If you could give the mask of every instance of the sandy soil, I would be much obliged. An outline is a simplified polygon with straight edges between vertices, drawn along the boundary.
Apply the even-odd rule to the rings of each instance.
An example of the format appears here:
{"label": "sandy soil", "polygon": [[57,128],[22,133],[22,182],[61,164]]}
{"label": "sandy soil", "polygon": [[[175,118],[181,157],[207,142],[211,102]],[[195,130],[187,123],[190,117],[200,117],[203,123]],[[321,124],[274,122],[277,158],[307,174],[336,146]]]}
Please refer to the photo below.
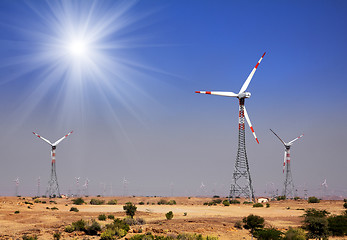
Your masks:
{"label": "sandy soil", "polygon": [[[40,198],[41,201],[46,201],[48,203],[34,203],[31,197],[22,198],[12,197],[0,197],[0,239],[22,239],[23,234],[32,235],[37,235],[39,239],[53,239],[53,232],[62,232],[62,239],[100,239],[97,236],[93,237],[87,236],[80,232],[68,233],[64,232],[64,227],[80,219],[88,220],[95,219],[101,214],[112,214],[116,217],[123,218],[126,216],[123,210],[123,205],[129,201],[137,204],[137,214],[134,216],[144,218],[147,224],[140,226],[133,226],[131,231],[137,232],[141,227],[144,232],[150,231],[154,233],[164,234],[168,233],[176,234],[184,232],[196,233],[213,236],[218,236],[220,240],[235,239],[251,239],[248,231],[234,228],[235,222],[250,214],[255,214],[265,218],[267,226],[272,226],[284,230],[291,226],[295,227],[301,225],[302,217],[305,209],[310,208],[325,209],[333,214],[340,214],[343,210],[343,201],[322,201],[316,204],[308,204],[307,201],[301,200],[295,201],[291,200],[270,202],[270,208],[253,208],[252,205],[239,204],[226,207],[222,205],[214,206],[207,206],[203,205],[204,202],[211,201],[211,198],[199,198],[175,197],[171,198],[149,197],[103,197],[99,198],[108,201],[112,199],[118,199],[118,205],[73,205],[70,199],[46,199]],[[177,205],[156,205],[160,199],[164,199],[168,200],[173,199],[177,202]],[[165,215],[168,211],[173,211],[175,217],[171,220],[166,220]],[[78,207],[79,213],[69,211],[72,206]],[[111,219],[106,221],[99,221],[102,225],[111,222]],[[91,197],[83,199],[89,203]],[[52,206],[58,208],[58,210],[51,210]],[[146,205],[138,205],[142,201]],[[15,215],[14,211],[21,212]],[[31,204],[24,203],[29,201]],[[131,236],[131,233],[125,237]]]}

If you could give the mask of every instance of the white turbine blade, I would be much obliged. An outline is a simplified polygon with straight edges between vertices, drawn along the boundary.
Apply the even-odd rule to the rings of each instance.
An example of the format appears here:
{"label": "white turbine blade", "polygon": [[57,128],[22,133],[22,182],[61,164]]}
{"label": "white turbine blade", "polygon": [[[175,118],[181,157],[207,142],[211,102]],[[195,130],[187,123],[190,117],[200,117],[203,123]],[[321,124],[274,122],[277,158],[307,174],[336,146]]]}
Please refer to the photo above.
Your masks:
{"label": "white turbine blade", "polygon": [[48,140],[37,134],[38,133],[33,132],[34,136],[35,135],[39,138],[51,145],[53,144]]}
{"label": "white turbine blade", "polygon": [[247,88],[254,74],[257,69],[257,68],[262,60],[266,53],[267,52],[265,52],[260,59],[248,77],[244,83],[241,89],[240,90],[239,94],[246,91]]}
{"label": "white turbine blade", "polygon": [[284,156],[283,169],[283,174],[285,170],[286,157],[287,155],[287,150],[284,151]]}
{"label": "white turbine blade", "polygon": [[216,95],[230,97],[236,97],[239,95],[233,92],[229,92],[215,91],[195,91],[195,93],[208,94],[212,95]]}
{"label": "white turbine blade", "polygon": [[73,134],[73,131],[70,132],[66,135],[60,139],[56,141],[53,145],[54,146],[58,145],[61,141],[68,137],[72,132]]}
{"label": "white turbine blade", "polygon": [[245,117],[250,128],[254,136],[254,137],[258,144],[259,144],[258,138],[257,137],[253,128],[249,117],[246,110],[246,108],[244,105],[244,111]]}
{"label": "white turbine blade", "polygon": [[294,143],[295,141],[304,136],[304,134],[301,135],[288,143],[288,145],[290,145]]}
{"label": "white turbine blade", "polygon": [[271,128],[270,131],[272,131],[275,136],[282,142],[285,147],[286,145],[286,143],[274,132]]}

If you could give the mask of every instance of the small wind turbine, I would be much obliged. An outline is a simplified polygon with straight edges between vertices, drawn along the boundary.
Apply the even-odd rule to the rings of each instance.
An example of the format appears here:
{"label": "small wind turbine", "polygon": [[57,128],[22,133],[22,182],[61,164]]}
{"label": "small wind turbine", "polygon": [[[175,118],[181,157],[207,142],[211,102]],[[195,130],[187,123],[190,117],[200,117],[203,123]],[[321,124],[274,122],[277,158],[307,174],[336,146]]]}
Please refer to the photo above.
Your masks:
{"label": "small wind turbine", "polygon": [[37,197],[40,197],[40,175],[37,180]]}
{"label": "small wind turbine", "polygon": [[84,185],[82,186],[84,191],[84,195],[87,196],[89,195],[88,190],[89,181],[88,177],[85,181]]}
{"label": "small wind turbine", "polygon": [[12,181],[15,182],[15,196],[19,196],[18,193],[19,183],[20,185],[19,177],[18,177],[14,180]]}
{"label": "small wind turbine", "polygon": [[283,174],[286,166],[286,179],[284,185],[284,190],[283,195],[288,197],[291,193],[292,196],[294,196],[294,186],[292,178],[291,170],[290,165],[290,149],[293,143],[299,139],[300,138],[304,136],[303,134],[298,137],[287,143],[282,140],[271,128],[270,131],[281,141],[285,148],[284,157],[283,170]]}
{"label": "small wind turbine", "polygon": [[80,177],[75,177],[76,183],[76,196],[79,197],[80,195],[80,188],[79,183]]}
{"label": "small wind turbine", "polygon": [[48,185],[47,194],[50,197],[56,197],[54,196],[60,197],[60,192],[57,177],[56,173],[55,158],[55,154],[56,146],[62,141],[70,135],[73,131],[71,131],[63,137],[53,143],[34,132],[32,133],[35,135],[39,138],[46,142],[52,147],[51,154],[52,161],[51,166],[51,177]]}
{"label": "small wind turbine", "polygon": [[128,194],[128,183],[129,183],[127,179],[124,177],[123,178],[122,182],[123,186],[123,196],[129,195]]}

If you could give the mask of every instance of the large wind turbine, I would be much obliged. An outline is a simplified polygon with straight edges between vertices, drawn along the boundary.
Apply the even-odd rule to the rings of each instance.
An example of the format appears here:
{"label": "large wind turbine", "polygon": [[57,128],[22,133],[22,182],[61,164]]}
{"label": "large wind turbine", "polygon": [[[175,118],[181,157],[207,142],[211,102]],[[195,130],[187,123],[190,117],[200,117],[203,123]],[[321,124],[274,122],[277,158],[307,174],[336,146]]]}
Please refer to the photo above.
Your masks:
{"label": "large wind turbine", "polygon": [[265,54],[264,53],[246,80],[238,93],[221,91],[195,91],[198,93],[216,95],[230,97],[235,97],[239,99],[239,130],[238,149],[233,176],[233,181],[231,185],[230,193],[230,197],[234,198],[242,196],[249,197],[250,201],[254,200],[254,195],[246,152],[245,139],[245,118],[258,144],[259,142],[251,123],[250,119],[247,113],[246,108],[244,105],[245,99],[250,97],[251,93],[246,91],[254,74],[263,58]]}
{"label": "large wind turbine", "polygon": [[298,137],[287,143],[282,140],[274,131],[270,129],[273,134],[281,141],[285,148],[284,156],[283,169],[283,174],[286,168],[286,176],[284,184],[283,196],[289,197],[290,196],[295,197],[294,190],[294,186],[291,172],[290,161],[290,149],[293,143],[299,139],[300,138],[304,136],[303,134]]}
{"label": "large wind turbine", "polygon": [[53,143],[34,132],[32,133],[34,134],[39,138],[46,142],[52,147],[51,154],[52,161],[51,166],[51,177],[48,183],[48,185],[46,193],[49,197],[60,197],[60,192],[57,178],[56,171],[56,167],[55,162],[56,162],[55,158],[55,154],[56,146],[62,141],[70,135],[73,131],[71,131],[63,137]]}

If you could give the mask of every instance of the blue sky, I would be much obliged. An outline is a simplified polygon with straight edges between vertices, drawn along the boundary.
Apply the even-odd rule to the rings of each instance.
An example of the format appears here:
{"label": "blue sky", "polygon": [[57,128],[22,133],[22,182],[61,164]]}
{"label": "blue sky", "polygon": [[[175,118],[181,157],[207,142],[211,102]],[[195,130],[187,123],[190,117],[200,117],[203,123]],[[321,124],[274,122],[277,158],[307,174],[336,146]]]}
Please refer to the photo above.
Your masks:
{"label": "blue sky", "polygon": [[[1,117],[0,160],[2,165],[0,177],[0,195],[14,194],[14,178],[21,178],[20,191],[24,194],[36,193],[36,179],[41,176],[42,190],[48,180],[50,171],[50,150],[48,145],[36,138],[31,132],[35,131],[53,141],[74,129],[73,134],[57,147],[57,173],[62,192],[76,189],[73,177],[90,178],[90,193],[100,194],[102,184],[107,184],[107,194],[122,195],[122,180],[125,176],[129,182],[129,193],[137,195],[170,195],[172,188],[175,195],[199,195],[201,182],[205,183],[207,194],[228,195],[237,149],[237,99],[195,94],[194,90],[221,90],[238,92],[250,72],[263,53],[267,52],[248,89],[253,94],[245,103],[260,143],[256,144],[248,128],[246,137],[248,157],[256,195],[262,195],[271,182],[281,191],[284,178],[282,171],[283,147],[268,129],[273,128],[286,142],[305,134],[292,148],[292,170],[295,184],[299,189],[308,188],[314,196],[321,194],[321,183],[327,178],[329,194],[347,196],[345,172],[347,168],[344,149],[347,130],[343,123],[347,121],[345,92],[346,84],[344,59],[347,54],[347,3],[343,1],[199,1],[65,1],[61,2],[39,1],[0,1],[0,105]],[[71,38],[76,35],[91,39],[88,45],[89,53],[77,60],[65,52]]]}

